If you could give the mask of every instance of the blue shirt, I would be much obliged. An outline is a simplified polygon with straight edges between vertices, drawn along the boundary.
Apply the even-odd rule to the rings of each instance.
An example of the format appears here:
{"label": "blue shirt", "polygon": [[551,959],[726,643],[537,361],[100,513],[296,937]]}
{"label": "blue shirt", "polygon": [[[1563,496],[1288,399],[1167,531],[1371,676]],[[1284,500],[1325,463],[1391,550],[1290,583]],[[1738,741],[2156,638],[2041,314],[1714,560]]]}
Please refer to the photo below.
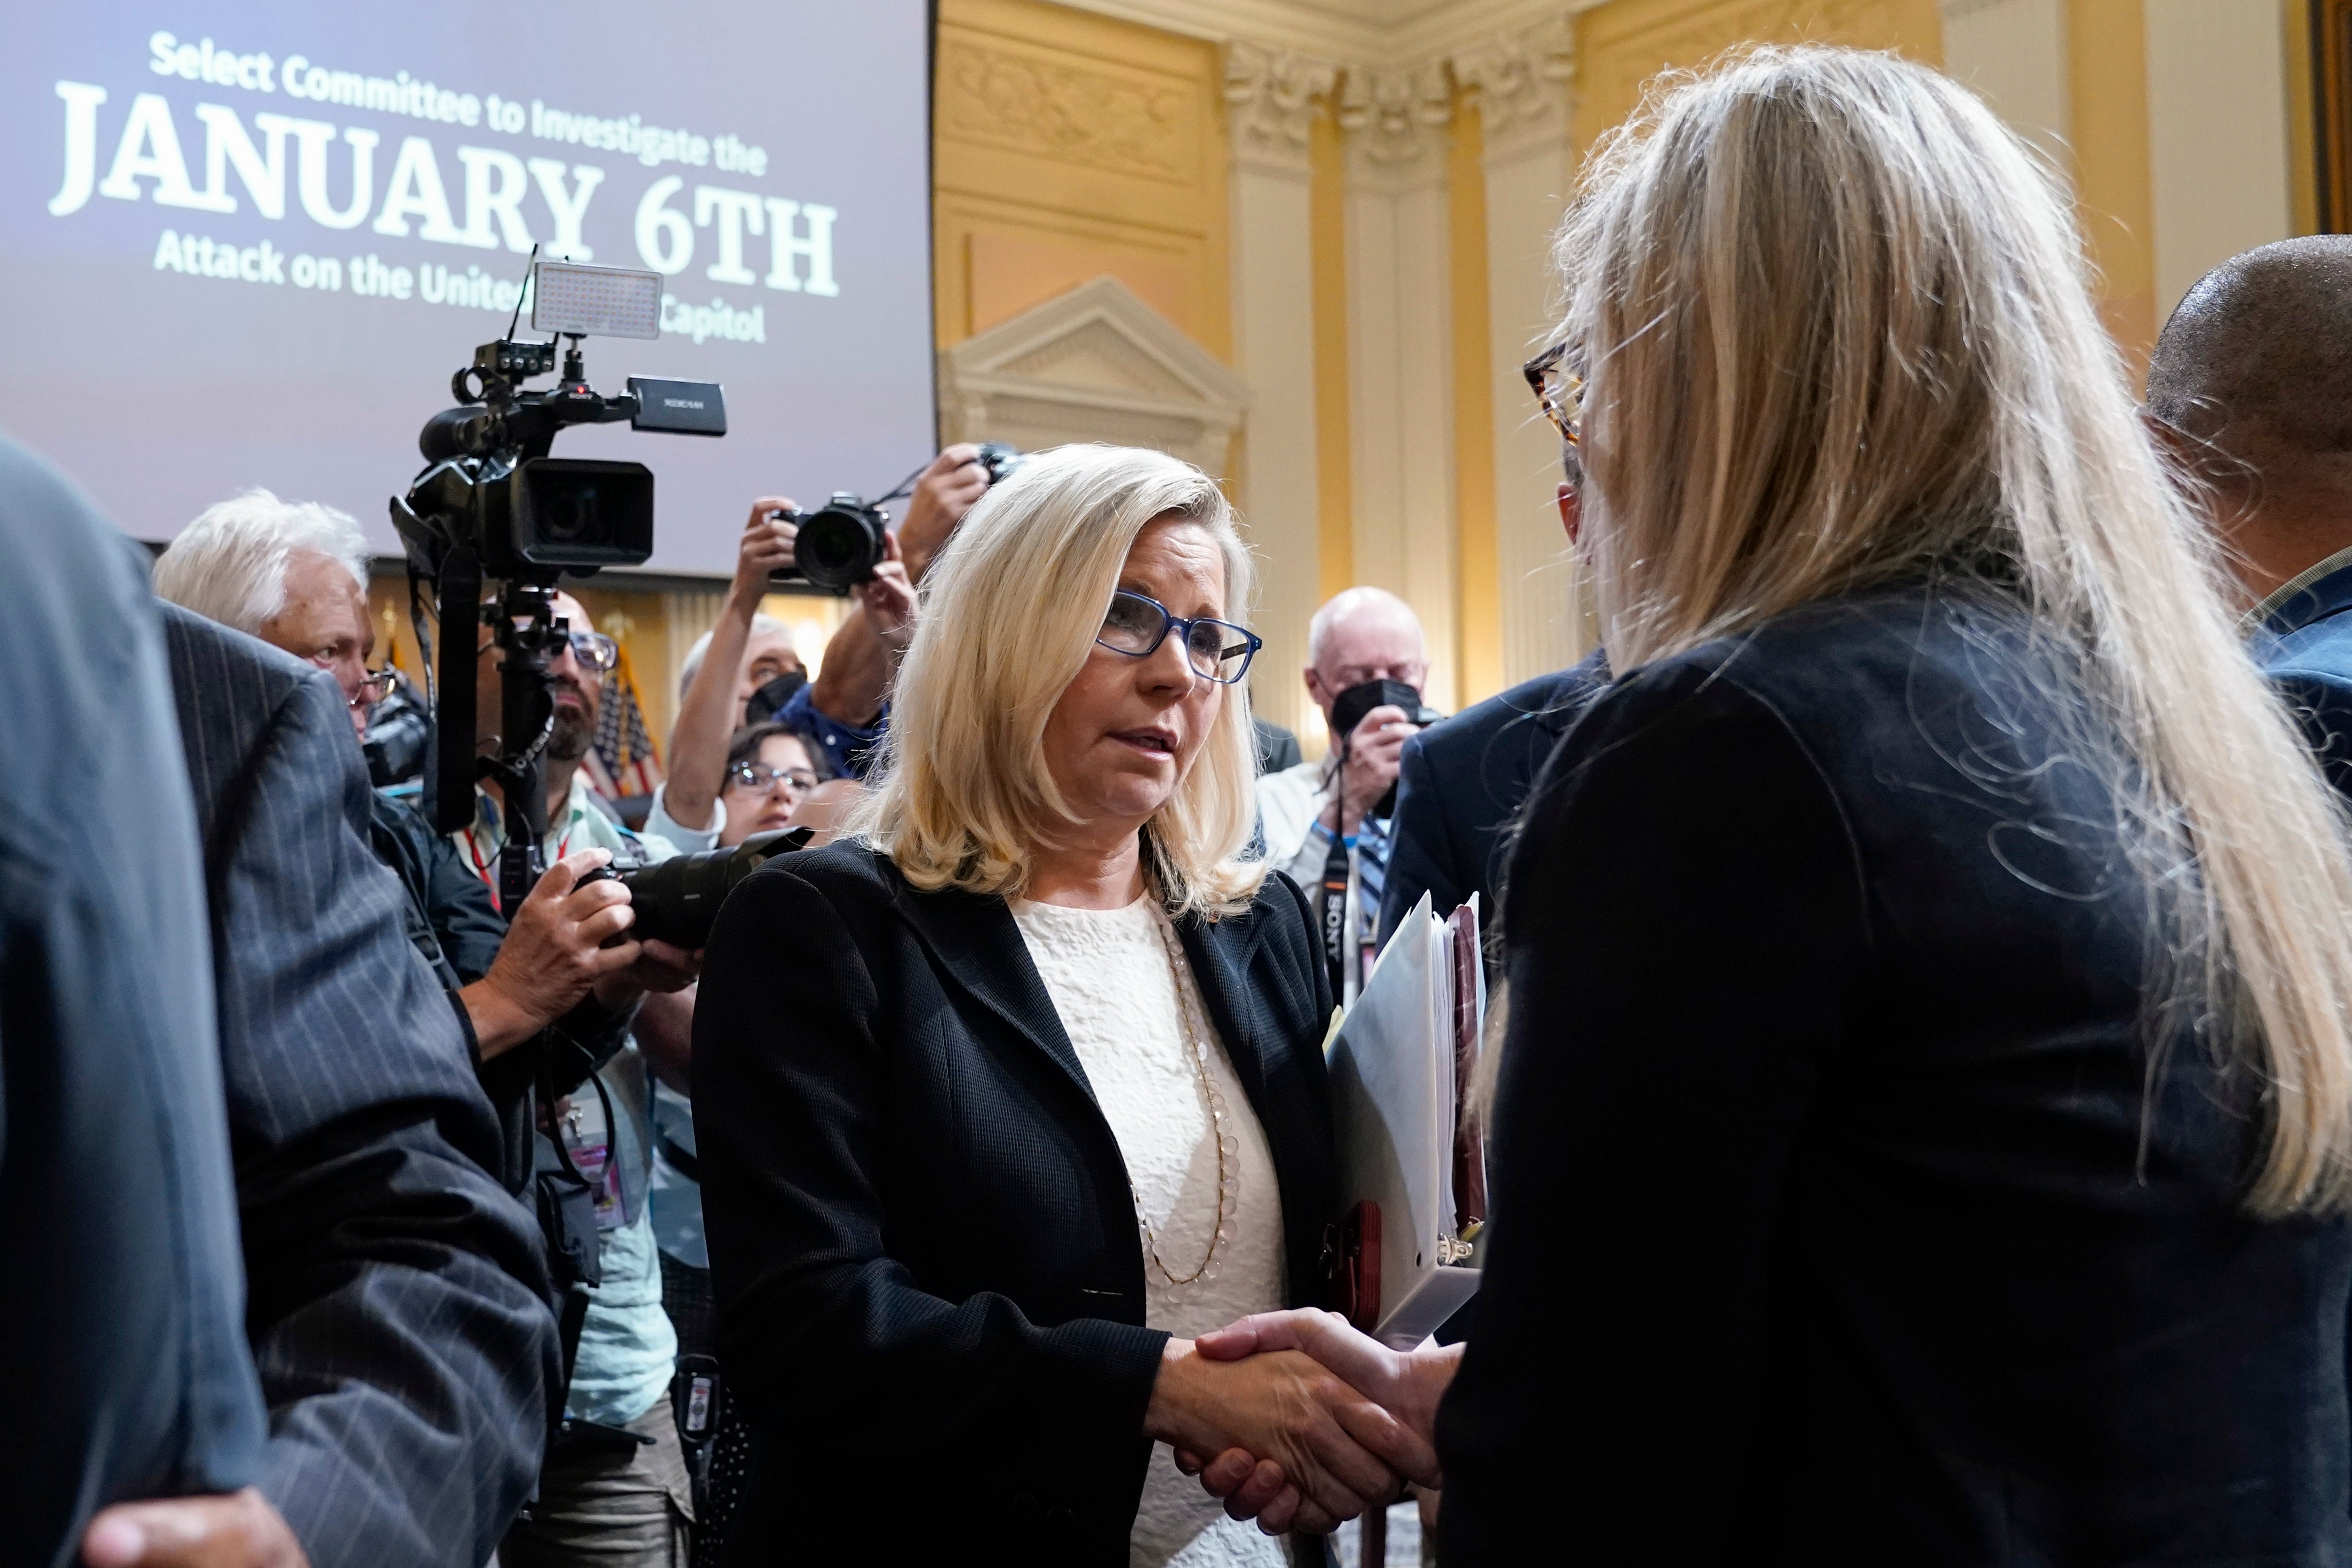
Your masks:
{"label": "blue shirt", "polygon": [[2352,548],[2326,558],[2282,586],[2247,614],[2244,623],[2255,660],[2294,710],[2330,780],[2339,793],[2352,799]]}
{"label": "blue shirt", "polygon": [[[614,1108],[613,1157],[619,1163],[627,1220],[599,1234],[600,1284],[592,1289],[565,1412],[572,1417],[616,1427],[640,1418],[667,1396],[678,1354],[675,1330],[663,1306],[659,1261],[649,1196],[652,1157],[650,1075],[633,1042],[596,1075]],[[552,814],[541,850],[548,863],[583,848],[606,848],[619,861],[639,858],[656,862],[677,852],[674,844],[656,834],[632,834],[596,805],[583,773],[575,771],[563,809]],[[478,816],[472,827],[451,836],[470,865],[495,886],[504,827],[494,802],[478,792]],[[573,1099],[597,1094],[593,1082],[574,1091]]]}
{"label": "blue shirt", "polygon": [[833,775],[864,781],[879,743],[888,728],[889,711],[887,702],[872,728],[862,727],[834,719],[814,705],[812,684],[800,686],[775,715],[775,721],[811,734],[824,748]]}

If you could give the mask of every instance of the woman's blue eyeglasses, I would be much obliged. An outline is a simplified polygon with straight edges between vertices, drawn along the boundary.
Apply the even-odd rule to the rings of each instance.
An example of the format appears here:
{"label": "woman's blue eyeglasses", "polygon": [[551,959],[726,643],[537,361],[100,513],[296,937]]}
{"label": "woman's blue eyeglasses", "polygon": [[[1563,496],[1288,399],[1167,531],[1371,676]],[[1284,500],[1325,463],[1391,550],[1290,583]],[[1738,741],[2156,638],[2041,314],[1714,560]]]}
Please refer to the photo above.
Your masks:
{"label": "woman's blue eyeglasses", "polygon": [[1242,680],[1255,653],[1263,646],[1262,639],[1240,625],[1211,618],[1184,619],[1171,615],[1164,606],[1146,595],[1124,590],[1114,592],[1097,642],[1100,645],[1129,657],[1144,657],[1155,653],[1172,630],[1181,635],[1190,666],[1198,676],[1229,685]]}

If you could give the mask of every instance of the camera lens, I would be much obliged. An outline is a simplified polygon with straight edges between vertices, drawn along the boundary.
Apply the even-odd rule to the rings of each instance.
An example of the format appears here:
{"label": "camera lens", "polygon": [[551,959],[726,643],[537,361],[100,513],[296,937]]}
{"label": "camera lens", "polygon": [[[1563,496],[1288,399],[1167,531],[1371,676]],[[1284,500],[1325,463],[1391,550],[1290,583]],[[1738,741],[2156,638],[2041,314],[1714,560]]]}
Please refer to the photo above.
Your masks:
{"label": "camera lens", "polygon": [[597,494],[594,485],[582,485],[551,498],[542,517],[544,535],[549,540],[566,543],[599,538]]}
{"label": "camera lens", "polygon": [[810,515],[802,523],[793,547],[796,567],[810,583],[839,593],[871,579],[884,551],[879,520],[865,509],[846,507],[835,504]]}

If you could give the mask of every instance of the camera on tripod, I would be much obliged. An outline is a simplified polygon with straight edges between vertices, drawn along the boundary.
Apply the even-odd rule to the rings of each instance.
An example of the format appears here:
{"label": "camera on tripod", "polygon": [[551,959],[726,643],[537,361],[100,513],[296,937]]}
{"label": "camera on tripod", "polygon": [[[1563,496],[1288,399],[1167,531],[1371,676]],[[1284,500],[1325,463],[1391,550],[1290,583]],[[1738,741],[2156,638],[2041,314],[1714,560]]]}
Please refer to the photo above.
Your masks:
{"label": "camera on tripod", "polygon": [[[553,611],[558,579],[646,562],[654,547],[654,475],[644,464],[551,457],[551,440],[567,425],[629,422],[634,429],[723,436],[727,424],[719,384],[630,377],[627,392],[607,397],[588,383],[580,340],[589,335],[658,339],[661,275],[553,261],[533,263],[531,329],[551,335],[545,342],[517,340],[520,304],[504,339],[480,346],[450,383],[458,406],[432,416],[418,439],[428,465],[390,509],[409,562],[414,608],[417,582],[433,583],[441,635],[435,670],[435,756],[426,774],[437,828],[453,832],[472,823],[476,780],[489,777],[502,787],[510,821],[499,885],[505,907],[517,907],[538,879],[544,813],[541,760],[553,723],[549,666],[568,641],[568,625]],[[494,758],[476,755],[477,627],[487,619],[503,653],[500,749]],[[558,337],[568,340],[556,385],[527,391],[522,383],[557,371]],[[494,606],[482,603],[485,582],[501,585]]]}

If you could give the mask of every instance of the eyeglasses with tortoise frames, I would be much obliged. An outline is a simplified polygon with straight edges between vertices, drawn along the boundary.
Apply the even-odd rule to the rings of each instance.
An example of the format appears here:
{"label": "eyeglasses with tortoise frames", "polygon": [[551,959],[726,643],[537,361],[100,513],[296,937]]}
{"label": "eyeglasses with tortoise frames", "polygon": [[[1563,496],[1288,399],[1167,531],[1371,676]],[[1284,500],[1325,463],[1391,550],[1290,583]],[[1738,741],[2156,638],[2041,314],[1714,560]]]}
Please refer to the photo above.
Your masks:
{"label": "eyeglasses with tortoise frames", "polygon": [[1580,447],[1580,413],[1585,387],[1584,379],[1568,367],[1569,342],[1558,342],[1525,363],[1521,371],[1543,411],[1570,448]]}

